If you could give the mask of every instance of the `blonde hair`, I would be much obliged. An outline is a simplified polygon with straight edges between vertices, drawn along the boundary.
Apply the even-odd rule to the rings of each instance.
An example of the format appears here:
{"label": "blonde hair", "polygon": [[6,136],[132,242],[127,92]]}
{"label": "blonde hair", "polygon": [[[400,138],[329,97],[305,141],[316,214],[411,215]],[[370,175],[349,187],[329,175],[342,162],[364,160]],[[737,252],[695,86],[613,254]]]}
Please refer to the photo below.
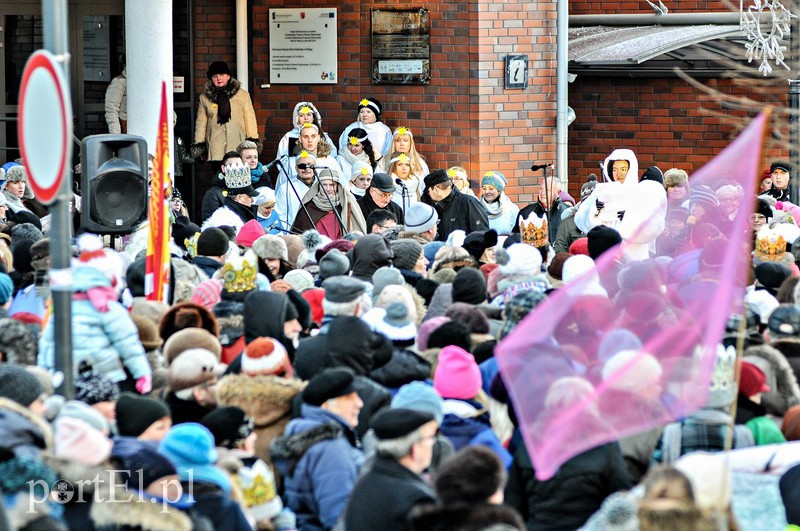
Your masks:
{"label": "blonde hair", "polygon": [[463,185],[459,187],[454,180],[451,176],[451,180],[459,191],[470,188],[469,178],[467,172],[463,167],[458,166],[454,166],[447,169],[448,177],[451,172],[455,172],[463,177]]}
{"label": "blonde hair", "polygon": [[[395,174],[396,165],[401,161],[393,160],[401,154],[399,152],[395,152],[392,156],[392,160],[395,162],[391,162],[388,169],[388,172],[390,175]],[[408,162],[410,166],[410,171],[409,178],[420,175],[420,173],[415,170],[414,165],[412,161],[413,160],[409,155]]]}
{"label": "blonde hair", "polygon": [[400,152],[395,151],[395,147],[394,143],[399,136],[409,136],[410,144],[408,155],[411,169],[411,173],[417,176],[422,176],[422,167],[419,161],[424,160],[424,157],[418,153],[415,147],[415,141],[413,136],[410,132],[406,132],[401,135],[396,130],[393,136],[392,143],[392,158],[396,157]]}
{"label": "blonde hair", "polygon": [[7,272],[11,272],[14,270],[13,265],[13,256],[7,243],[5,240],[0,239],[0,261],[5,267]]}

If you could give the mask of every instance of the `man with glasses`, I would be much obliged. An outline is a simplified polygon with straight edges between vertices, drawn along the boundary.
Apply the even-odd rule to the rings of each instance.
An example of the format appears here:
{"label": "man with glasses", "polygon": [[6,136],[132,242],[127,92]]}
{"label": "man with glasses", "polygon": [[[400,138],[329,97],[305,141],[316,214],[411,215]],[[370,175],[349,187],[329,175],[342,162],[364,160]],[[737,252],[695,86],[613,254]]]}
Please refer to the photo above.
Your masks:
{"label": "man with glasses", "polygon": [[431,463],[438,426],[434,417],[431,413],[410,409],[397,408],[385,410],[376,416],[371,423],[375,438],[376,457],[372,469],[356,482],[344,518],[345,528],[349,531],[384,529],[400,530],[409,529],[408,516],[416,505],[436,503],[436,495],[420,475]]}
{"label": "man with glasses", "polygon": [[488,229],[488,218],[485,210],[476,198],[460,192],[455,187],[452,180],[448,176],[445,170],[435,170],[425,177],[425,189],[421,201],[434,207],[437,212],[439,219],[438,234],[436,240],[441,241],[446,241],[450,233],[455,230],[462,230],[466,233]]}
{"label": "man with glasses", "polygon": [[274,210],[277,214],[281,224],[290,228],[294,223],[297,214],[300,209],[301,200],[309,190],[314,180],[314,169],[318,158],[309,152],[303,151],[295,159],[295,172],[290,181],[284,181],[278,184],[275,195],[275,206]]}
{"label": "man with glasses", "polygon": [[398,224],[404,224],[404,213],[402,208],[392,201],[393,196],[395,191],[395,187],[390,176],[385,173],[376,173],[373,176],[370,186],[365,194],[357,200],[359,206],[365,219],[376,209],[384,209],[390,211],[396,216]]}

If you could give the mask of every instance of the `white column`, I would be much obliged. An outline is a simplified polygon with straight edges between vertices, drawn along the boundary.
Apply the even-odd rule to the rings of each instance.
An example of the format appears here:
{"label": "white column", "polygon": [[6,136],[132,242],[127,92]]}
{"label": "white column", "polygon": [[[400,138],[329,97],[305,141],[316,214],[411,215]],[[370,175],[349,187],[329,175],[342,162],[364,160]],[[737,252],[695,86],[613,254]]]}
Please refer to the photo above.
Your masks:
{"label": "white column", "polygon": [[248,67],[248,46],[247,37],[248,33],[247,20],[247,0],[236,0],[236,79],[240,82],[243,89],[249,91],[248,84],[249,74]]}
{"label": "white column", "polygon": [[144,137],[147,142],[148,153],[154,154],[158,129],[162,82],[167,82],[167,112],[169,132],[170,162],[174,161],[173,122],[172,118],[173,104],[172,82],[173,76],[172,15],[172,0],[125,0],[125,23],[127,87],[128,133]]}

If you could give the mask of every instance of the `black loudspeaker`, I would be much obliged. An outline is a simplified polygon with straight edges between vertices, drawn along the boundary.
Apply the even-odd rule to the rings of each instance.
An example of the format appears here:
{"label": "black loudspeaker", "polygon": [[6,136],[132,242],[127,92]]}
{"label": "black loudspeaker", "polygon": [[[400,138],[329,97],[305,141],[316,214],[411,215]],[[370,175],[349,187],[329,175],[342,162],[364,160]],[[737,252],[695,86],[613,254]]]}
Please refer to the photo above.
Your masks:
{"label": "black loudspeaker", "polygon": [[139,224],[148,218],[148,162],[145,138],[132,135],[121,135],[103,134],[85,137],[81,144],[81,177],[82,199],[81,227],[90,232],[104,234],[126,234],[134,231]]}

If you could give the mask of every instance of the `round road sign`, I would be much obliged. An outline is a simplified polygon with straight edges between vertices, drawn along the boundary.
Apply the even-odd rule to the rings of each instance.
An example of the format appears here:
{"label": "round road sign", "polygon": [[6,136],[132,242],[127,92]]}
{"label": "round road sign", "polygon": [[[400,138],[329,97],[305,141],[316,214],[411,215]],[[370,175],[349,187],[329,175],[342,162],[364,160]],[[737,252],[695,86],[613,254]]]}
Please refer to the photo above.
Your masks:
{"label": "round road sign", "polygon": [[71,101],[65,77],[54,55],[44,50],[38,50],[29,59],[24,69],[20,91],[18,133],[23,158],[28,171],[30,184],[37,198],[47,204],[51,203],[55,198],[62,181],[66,167],[71,160],[72,144],[72,116]]}

